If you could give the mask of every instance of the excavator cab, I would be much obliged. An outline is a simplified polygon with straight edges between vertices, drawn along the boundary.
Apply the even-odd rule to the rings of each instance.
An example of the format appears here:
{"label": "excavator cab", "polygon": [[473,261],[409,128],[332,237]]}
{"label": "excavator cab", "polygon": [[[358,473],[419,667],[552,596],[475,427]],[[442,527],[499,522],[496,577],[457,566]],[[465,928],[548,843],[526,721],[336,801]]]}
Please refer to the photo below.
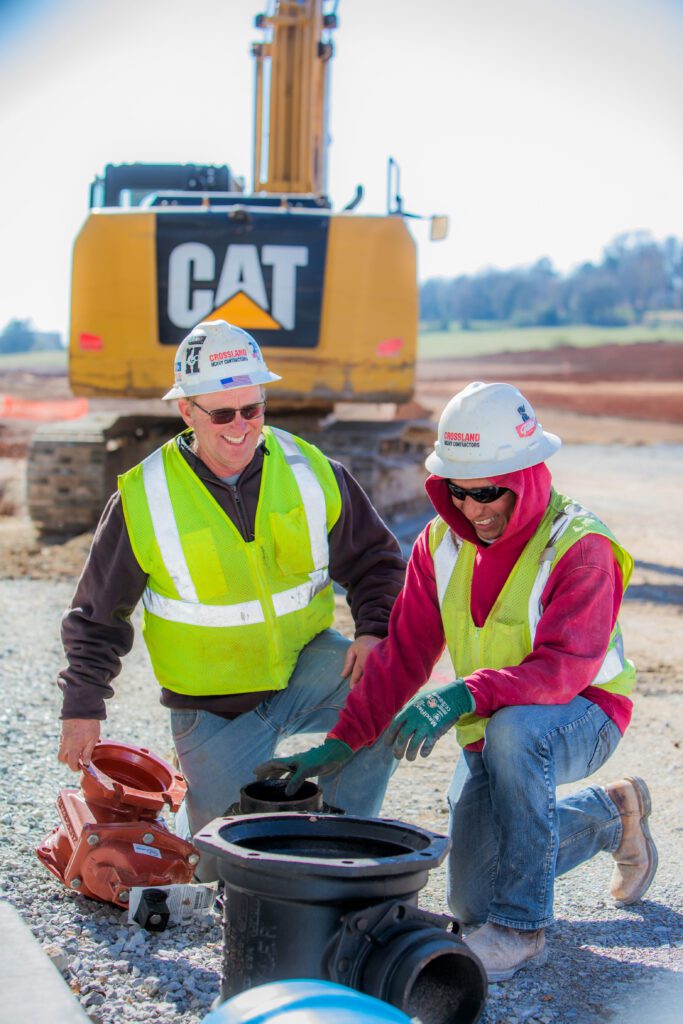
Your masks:
{"label": "excavator cab", "polygon": [[234,177],[227,165],[179,165],[134,163],[118,165],[107,164],[102,175],[98,175],[90,185],[89,209],[140,206],[153,192],[175,190],[187,196],[199,192],[242,192],[243,181]]}

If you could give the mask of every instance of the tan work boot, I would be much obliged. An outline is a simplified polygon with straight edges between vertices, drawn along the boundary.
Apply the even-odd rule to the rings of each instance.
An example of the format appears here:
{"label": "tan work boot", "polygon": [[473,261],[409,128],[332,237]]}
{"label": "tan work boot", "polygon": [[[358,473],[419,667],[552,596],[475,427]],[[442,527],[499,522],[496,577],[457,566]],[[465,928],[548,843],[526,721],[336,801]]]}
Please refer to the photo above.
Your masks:
{"label": "tan work boot", "polygon": [[518,971],[533,961],[538,964],[544,963],[546,958],[544,930],[521,931],[488,922],[465,937],[464,941],[480,960],[486,972],[488,981],[493,983],[510,979]]}
{"label": "tan work boot", "polygon": [[658,864],[657,850],[650,834],[647,820],[651,811],[651,797],[646,783],[638,777],[627,777],[605,787],[605,791],[617,808],[621,816],[623,831],[620,846],[612,855],[616,863],[612,875],[610,890],[613,897],[618,903],[626,905],[636,902],[642,898],[653,880]]}

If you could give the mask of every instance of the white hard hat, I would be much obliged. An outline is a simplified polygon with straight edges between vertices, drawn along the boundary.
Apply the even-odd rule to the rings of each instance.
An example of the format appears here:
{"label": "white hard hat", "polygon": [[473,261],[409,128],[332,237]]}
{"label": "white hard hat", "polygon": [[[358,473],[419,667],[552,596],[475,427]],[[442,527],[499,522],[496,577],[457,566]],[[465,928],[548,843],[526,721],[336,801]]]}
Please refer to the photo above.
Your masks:
{"label": "white hard hat", "polygon": [[177,349],[174,363],[175,385],[163,396],[163,400],[177,399],[273,382],[282,378],[269,371],[257,343],[249,333],[222,320],[201,322],[186,336]]}
{"label": "white hard hat", "polygon": [[496,476],[520,470],[540,463],[555,453],[562,443],[559,437],[543,430],[530,403],[515,386],[505,383],[490,383],[474,382],[454,396],[446,406],[440,418],[435,448],[426,461],[426,467],[433,474],[446,478],[467,480]]}

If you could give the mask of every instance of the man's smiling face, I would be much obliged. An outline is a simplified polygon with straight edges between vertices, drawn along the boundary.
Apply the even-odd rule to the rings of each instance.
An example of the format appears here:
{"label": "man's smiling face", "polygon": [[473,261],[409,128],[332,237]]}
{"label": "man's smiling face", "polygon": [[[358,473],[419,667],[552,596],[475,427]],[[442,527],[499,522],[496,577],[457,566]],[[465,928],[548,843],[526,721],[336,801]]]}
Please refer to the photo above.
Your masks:
{"label": "man's smiling face", "polygon": [[264,422],[265,409],[253,419],[246,419],[238,411],[231,423],[213,424],[209,412],[226,409],[238,410],[255,405],[264,401],[263,389],[257,385],[227,391],[196,396],[200,405],[192,399],[183,398],[178,401],[179,411],[184,421],[195,433],[197,454],[212,472],[221,477],[230,476],[241,472],[251,461],[259,441]]}

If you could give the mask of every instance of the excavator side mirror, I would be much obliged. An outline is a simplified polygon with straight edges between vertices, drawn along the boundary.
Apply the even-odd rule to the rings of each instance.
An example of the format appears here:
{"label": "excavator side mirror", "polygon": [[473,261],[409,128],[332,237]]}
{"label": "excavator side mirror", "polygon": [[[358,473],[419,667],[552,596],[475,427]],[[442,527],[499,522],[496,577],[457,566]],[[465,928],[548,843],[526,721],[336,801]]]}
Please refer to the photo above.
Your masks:
{"label": "excavator side mirror", "polygon": [[449,218],[445,215],[435,215],[430,218],[430,241],[439,241],[444,239],[448,236],[449,228]]}

